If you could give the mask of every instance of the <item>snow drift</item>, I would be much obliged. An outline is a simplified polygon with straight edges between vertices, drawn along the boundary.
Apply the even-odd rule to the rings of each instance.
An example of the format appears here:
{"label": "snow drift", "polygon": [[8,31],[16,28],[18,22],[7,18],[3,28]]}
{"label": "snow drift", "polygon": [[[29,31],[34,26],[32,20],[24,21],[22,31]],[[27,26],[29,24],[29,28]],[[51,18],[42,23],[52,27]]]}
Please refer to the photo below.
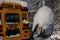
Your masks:
{"label": "snow drift", "polygon": [[49,27],[46,25],[50,25],[54,23],[54,15],[52,11],[49,7],[45,6],[44,6],[40,8],[35,15],[33,19],[34,22],[33,23],[32,32],[34,30],[37,24],[39,24],[38,28],[39,27],[43,27],[42,26],[45,28]]}

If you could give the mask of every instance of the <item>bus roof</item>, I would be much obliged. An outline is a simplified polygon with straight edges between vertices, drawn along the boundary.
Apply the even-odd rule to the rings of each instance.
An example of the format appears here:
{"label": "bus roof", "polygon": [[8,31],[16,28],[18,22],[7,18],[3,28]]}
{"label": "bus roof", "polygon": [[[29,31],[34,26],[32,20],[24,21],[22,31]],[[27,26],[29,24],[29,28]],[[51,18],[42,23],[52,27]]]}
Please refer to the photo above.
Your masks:
{"label": "bus roof", "polygon": [[27,7],[27,2],[19,0],[0,0],[0,4],[2,4],[4,2],[9,2],[21,4],[21,6],[23,6]]}

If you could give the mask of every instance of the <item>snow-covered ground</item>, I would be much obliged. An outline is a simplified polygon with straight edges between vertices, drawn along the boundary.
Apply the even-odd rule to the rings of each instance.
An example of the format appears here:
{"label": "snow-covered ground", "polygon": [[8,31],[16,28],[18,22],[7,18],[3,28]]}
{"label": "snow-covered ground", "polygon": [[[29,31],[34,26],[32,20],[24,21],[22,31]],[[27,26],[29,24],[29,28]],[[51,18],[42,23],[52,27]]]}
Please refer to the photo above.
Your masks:
{"label": "snow-covered ground", "polygon": [[[49,38],[45,39],[42,40],[57,40],[56,39],[56,38],[60,40],[60,31],[57,32],[59,33],[51,35]],[[41,40],[43,39],[39,37],[38,38],[34,38],[34,40]]]}
{"label": "snow-covered ground", "polygon": [[[33,25],[32,32],[38,23],[40,28],[41,27],[43,26],[44,28],[46,28],[48,24],[49,25],[53,24],[54,20],[54,14],[52,10],[48,7],[46,6],[44,6],[40,8],[39,9],[35,15],[33,19],[34,23],[33,21]],[[45,26],[46,27],[44,27],[44,26]]]}
{"label": "snow-covered ground", "polygon": [[3,38],[4,37],[0,36],[0,40],[3,40]]}
{"label": "snow-covered ground", "polygon": [[[33,23],[32,30],[33,32],[34,30],[35,29],[37,24],[38,24],[36,32],[38,33],[33,35],[35,36],[34,37],[40,34],[41,34],[41,27],[42,29],[42,26],[45,31],[44,35],[48,35],[48,38],[51,33],[52,35],[53,28],[54,18],[54,14],[52,10],[52,9],[47,6],[44,6],[40,8],[35,15],[33,19]],[[47,36],[46,37],[47,39]]]}
{"label": "snow-covered ground", "polygon": [[60,40],[60,31],[57,32],[59,33],[51,35],[50,38],[54,40],[59,39]]}

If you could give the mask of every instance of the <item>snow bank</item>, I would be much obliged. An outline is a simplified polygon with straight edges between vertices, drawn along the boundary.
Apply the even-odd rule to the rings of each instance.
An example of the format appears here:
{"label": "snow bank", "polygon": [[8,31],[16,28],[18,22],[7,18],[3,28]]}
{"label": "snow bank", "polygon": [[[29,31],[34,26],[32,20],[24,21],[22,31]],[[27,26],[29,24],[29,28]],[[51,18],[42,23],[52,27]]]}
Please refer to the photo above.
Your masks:
{"label": "snow bank", "polygon": [[37,24],[39,24],[38,28],[39,27],[42,27],[43,25],[44,28],[49,27],[47,25],[53,24],[54,20],[54,15],[52,11],[49,7],[45,6],[44,6],[38,10],[33,19],[34,20],[33,25],[32,32],[34,30]]}

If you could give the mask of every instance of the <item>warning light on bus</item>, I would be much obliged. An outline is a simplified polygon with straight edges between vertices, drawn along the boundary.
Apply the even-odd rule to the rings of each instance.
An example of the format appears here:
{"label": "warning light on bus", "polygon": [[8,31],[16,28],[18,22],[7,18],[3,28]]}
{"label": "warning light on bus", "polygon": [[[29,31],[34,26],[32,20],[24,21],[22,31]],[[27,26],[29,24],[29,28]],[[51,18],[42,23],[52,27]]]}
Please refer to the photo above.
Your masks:
{"label": "warning light on bus", "polygon": [[28,8],[26,7],[21,7],[21,10],[24,11],[28,11]]}

